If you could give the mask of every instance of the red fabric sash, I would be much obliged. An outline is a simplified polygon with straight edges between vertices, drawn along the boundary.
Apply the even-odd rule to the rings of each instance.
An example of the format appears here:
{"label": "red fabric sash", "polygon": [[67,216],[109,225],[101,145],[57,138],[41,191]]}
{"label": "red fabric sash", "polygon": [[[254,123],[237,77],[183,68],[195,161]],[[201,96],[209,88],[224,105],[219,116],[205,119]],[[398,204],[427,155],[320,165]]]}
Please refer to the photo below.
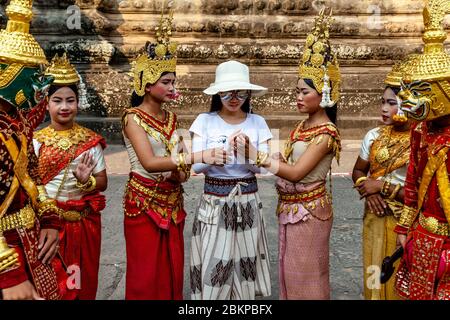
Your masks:
{"label": "red fabric sash", "polygon": [[62,201],[57,201],[57,206],[62,209],[67,211],[71,210],[80,212],[88,208],[90,213],[100,213],[106,206],[106,200],[105,196],[98,192],[83,196],[80,200],[69,200],[64,202]]}
{"label": "red fabric sash", "polygon": [[98,192],[94,194],[89,194],[78,200],[70,200],[65,202],[57,201],[58,207],[66,211],[71,210],[80,212],[88,210],[88,215],[79,221],[73,222],[62,220],[63,227],[60,233],[60,253],[67,267],[75,265],[79,267],[81,279],[80,288],[76,290],[79,300],[95,300],[98,282],[98,276],[101,240],[101,220],[100,211],[104,209],[106,205],[106,197]]}
{"label": "red fabric sash", "polygon": [[[171,221],[176,216],[174,223],[178,224],[184,220],[186,216],[183,206],[182,188],[179,196],[178,206],[172,207],[165,203],[155,200],[150,203],[155,204],[157,201],[159,206],[167,214],[164,216],[150,207],[145,207],[144,202],[150,197],[131,186],[129,181],[125,192],[124,205],[125,212],[131,216],[140,214],[143,210],[160,228],[168,230]],[[146,178],[136,173],[132,172],[130,174],[130,180],[133,178],[139,181],[139,184],[148,189],[154,190],[158,182],[154,180]],[[180,187],[180,185],[167,181],[163,181],[158,184],[157,192],[168,193]]]}

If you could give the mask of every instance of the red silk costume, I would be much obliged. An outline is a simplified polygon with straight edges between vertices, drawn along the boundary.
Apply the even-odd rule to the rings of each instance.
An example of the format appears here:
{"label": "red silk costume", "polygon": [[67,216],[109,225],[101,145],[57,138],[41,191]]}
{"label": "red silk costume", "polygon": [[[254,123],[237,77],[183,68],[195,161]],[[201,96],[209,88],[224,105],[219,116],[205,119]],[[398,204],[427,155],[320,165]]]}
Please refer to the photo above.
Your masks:
{"label": "red silk costume", "polygon": [[[411,138],[411,153],[405,186],[405,206],[411,209],[408,222],[403,215],[395,231],[401,234],[408,234],[405,253],[400,264],[396,279],[396,287],[399,295],[404,298],[413,300],[450,299],[450,238],[443,230],[448,227],[450,213],[447,206],[450,200],[448,184],[448,172],[450,172],[450,126],[438,131],[430,132],[430,122],[423,122],[413,127]],[[408,231],[407,225],[411,225]]]}
{"label": "red silk costume", "polygon": [[[168,181],[162,181],[149,179],[131,171],[124,197],[124,208],[125,214],[124,225],[127,255],[126,300],[183,300],[184,241],[183,236],[184,222],[186,214],[183,208],[183,201],[181,184]],[[126,115],[131,114],[137,115],[137,123],[147,132],[159,132],[165,141],[169,142],[177,126],[176,115],[167,111],[165,122],[161,122],[142,111],[135,108],[125,111],[123,125],[126,125]]]}
{"label": "red silk costume", "polygon": [[[79,300],[95,300],[97,291],[101,244],[101,217],[100,213],[105,207],[106,203],[105,196],[94,190],[93,192],[85,195],[80,200],[57,201],[57,205],[61,210],[61,218],[62,228],[60,232],[60,253],[64,262],[74,276],[79,267],[81,286],[76,290]],[[75,124],[73,129],[75,133],[72,146],[68,149],[61,149],[58,145],[58,137],[54,130],[48,127],[36,132],[34,137],[41,145],[39,152],[39,175],[44,185],[52,180],[63,170],[70,166],[71,162],[83,153],[99,144],[105,149],[106,145],[104,138],[91,130]],[[77,283],[72,283],[73,287]]]}
{"label": "red silk costume", "polygon": [[[8,113],[0,111],[0,157],[3,161],[0,165],[0,203],[4,206],[15,175],[20,177],[20,185],[14,197],[5,214],[0,221],[7,219],[27,207],[32,207],[33,212],[37,212],[36,203],[37,192],[35,183],[40,184],[40,180],[37,171],[37,162],[32,143],[33,130],[43,121],[47,103],[44,99],[38,106],[27,112],[13,109]],[[34,224],[31,228],[17,228],[2,232],[9,247],[14,248],[19,255],[20,264],[6,270],[0,274],[0,289],[10,288],[28,280],[34,285],[39,295],[45,299],[53,300],[60,299],[73,299],[73,292],[67,289],[67,276],[59,259],[55,257],[50,265],[45,265],[37,258],[39,251],[37,246],[41,229],[60,229],[59,217],[55,214],[45,214],[38,218],[37,214],[33,214]],[[18,156],[13,154],[12,149],[18,150]]]}

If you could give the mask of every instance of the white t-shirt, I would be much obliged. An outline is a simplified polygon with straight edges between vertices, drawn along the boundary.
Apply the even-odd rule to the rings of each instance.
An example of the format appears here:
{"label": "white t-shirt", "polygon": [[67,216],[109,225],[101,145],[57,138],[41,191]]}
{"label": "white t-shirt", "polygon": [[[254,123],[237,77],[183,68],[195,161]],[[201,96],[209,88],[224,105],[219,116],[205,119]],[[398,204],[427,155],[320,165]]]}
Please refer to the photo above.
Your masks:
{"label": "white t-shirt", "polygon": [[[380,126],[369,131],[364,138],[362,144],[360,154],[360,158],[366,161],[370,161],[370,153],[371,147],[374,141],[379,137],[380,133]],[[397,169],[386,175],[386,178],[391,180],[392,183],[396,184],[400,184],[404,186],[406,178],[407,169],[408,163],[402,167]],[[380,177],[377,179],[381,179],[384,177]]]}
{"label": "white t-shirt", "polygon": [[[61,201],[76,200],[81,199],[84,194],[76,186],[77,181],[73,173],[80,162],[84,153],[83,153],[72,161],[68,170],[66,180],[59,193],[57,200]],[[91,174],[96,174],[106,169],[106,167],[102,145],[98,144],[85,152],[92,154],[94,162],[97,162],[96,166]],[[49,197],[54,199],[64,177],[65,168],[49,182],[45,186],[45,188]],[[39,156],[39,150],[42,144],[33,138],[33,142],[36,155]]]}
{"label": "white t-shirt", "polygon": [[[196,152],[213,148],[222,148],[229,151],[229,142],[228,138],[239,129],[250,138],[251,143],[260,151],[268,152],[268,141],[273,137],[263,117],[255,114],[247,114],[247,118],[239,124],[230,124],[226,122],[219,116],[217,112],[201,113],[195,120],[189,129],[194,135],[192,146],[192,151]],[[223,167],[204,164],[193,164],[193,170],[197,173],[203,173],[208,176],[225,179],[242,178],[252,177],[256,173],[260,172],[259,168],[251,164],[245,164],[240,157],[236,158],[231,151],[231,163],[221,166]]]}

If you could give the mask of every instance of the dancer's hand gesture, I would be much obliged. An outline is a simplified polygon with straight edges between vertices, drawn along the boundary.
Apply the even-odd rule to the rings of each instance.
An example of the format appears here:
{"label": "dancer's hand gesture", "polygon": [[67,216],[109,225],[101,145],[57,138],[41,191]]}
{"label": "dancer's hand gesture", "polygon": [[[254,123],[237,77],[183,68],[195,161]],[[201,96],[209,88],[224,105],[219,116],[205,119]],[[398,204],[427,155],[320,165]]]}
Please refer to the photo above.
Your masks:
{"label": "dancer's hand gesture", "polygon": [[81,157],[81,159],[75,170],[74,169],[73,174],[78,181],[79,183],[84,184],[87,182],[97,164],[94,160],[92,155],[88,152],[84,152]]}
{"label": "dancer's hand gesture", "polygon": [[361,196],[361,199],[370,195],[378,193],[381,191],[383,185],[383,181],[369,178],[368,179],[364,181],[357,186],[356,187]]}

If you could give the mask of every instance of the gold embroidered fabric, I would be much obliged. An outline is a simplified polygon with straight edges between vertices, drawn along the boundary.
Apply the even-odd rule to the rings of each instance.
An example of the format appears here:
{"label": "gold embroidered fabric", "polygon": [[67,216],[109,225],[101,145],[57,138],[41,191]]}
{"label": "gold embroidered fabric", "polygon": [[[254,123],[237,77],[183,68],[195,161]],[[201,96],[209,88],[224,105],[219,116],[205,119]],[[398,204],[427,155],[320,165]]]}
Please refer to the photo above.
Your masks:
{"label": "gold embroidered fabric", "polygon": [[369,157],[370,165],[370,176],[375,179],[383,176],[404,166],[408,163],[410,154],[410,131],[398,131],[394,130],[393,126],[385,126],[380,128],[380,135],[376,138],[372,144]]}
{"label": "gold embroidered fabric", "polygon": [[92,131],[86,128],[82,127],[75,123],[74,124],[71,130],[57,131],[53,129],[53,128],[49,126],[39,131],[34,134],[34,138],[39,142],[48,146],[52,146],[64,151],[69,150],[73,145],[77,145],[82,142],[86,141],[92,134],[91,133]]}
{"label": "gold embroidered fabric", "polygon": [[341,143],[339,132],[336,126],[331,122],[319,125],[308,129],[304,129],[305,120],[302,120],[292,132],[287,142],[285,147],[284,154],[285,159],[289,159],[293,151],[293,147],[296,141],[303,141],[307,143],[313,143],[320,144],[323,140],[323,135],[326,134],[330,135],[330,138],[328,142],[328,146],[332,151],[335,156],[338,163],[340,159]]}

